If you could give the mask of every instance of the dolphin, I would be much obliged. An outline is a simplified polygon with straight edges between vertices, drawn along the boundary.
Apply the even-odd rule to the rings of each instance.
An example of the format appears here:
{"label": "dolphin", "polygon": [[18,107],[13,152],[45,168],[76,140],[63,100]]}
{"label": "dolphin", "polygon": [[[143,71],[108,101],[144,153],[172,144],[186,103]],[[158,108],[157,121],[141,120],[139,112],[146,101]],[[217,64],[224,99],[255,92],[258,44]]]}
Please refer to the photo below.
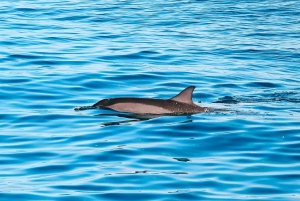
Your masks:
{"label": "dolphin", "polygon": [[92,108],[111,109],[120,112],[127,112],[137,114],[165,115],[170,115],[191,114],[200,113],[209,111],[207,107],[201,107],[193,103],[192,98],[193,92],[196,87],[194,86],[189,86],[177,95],[170,99],[162,99],[140,98],[134,98],[126,97],[107,99],[103,99],[91,106]]}

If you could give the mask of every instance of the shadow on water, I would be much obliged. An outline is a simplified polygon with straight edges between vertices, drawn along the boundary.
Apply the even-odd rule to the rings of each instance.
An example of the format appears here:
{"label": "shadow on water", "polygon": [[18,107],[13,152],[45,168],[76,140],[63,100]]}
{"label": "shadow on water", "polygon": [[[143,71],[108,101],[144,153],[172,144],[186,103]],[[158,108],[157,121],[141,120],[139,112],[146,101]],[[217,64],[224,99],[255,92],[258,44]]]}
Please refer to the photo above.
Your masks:
{"label": "shadow on water", "polygon": [[100,116],[109,117],[107,116],[116,117],[127,118],[127,120],[114,121],[106,122],[99,124],[103,127],[107,126],[124,125],[128,124],[130,125],[131,123],[138,122],[146,121],[152,119],[165,116],[174,116],[172,117],[179,116],[183,116],[187,118],[185,120],[177,122],[175,122],[180,124],[185,123],[189,123],[194,121],[190,118],[192,116],[190,115],[147,115],[129,114],[98,114],[93,116]]}
{"label": "shadow on water", "polygon": [[119,125],[123,125],[129,123],[144,121],[155,118],[163,116],[161,115],[142,115],[127,113],[129,114],[123,113],[114,113],[110,114],[106,113],[100,113],[102,114],[97,114],[93,116],[102,116],[109,117],[107,116],[117,117],[126,118],[129,120],[113,121],[109,122],[101,123],[101,126],[108,126]]}
{"label": "shadow on water", "polygon": [[[105,113],[102,113],[92,114],[92,116],[99,117],[113,117],[126,118],[126,120],[121,120],[105,122],[100,124],[102,126],[106,126],[123,125],[132,123],[137,122],[146,121],[152,119],[161,117],[166,116],[174,116],[172,117],[178,116],[182,116],[187,117],[187,119],[179,123],[187,123],[192,122],[192,119],[190,117],[193,115],[191,114],[169,114],[165,115],[157,114],[141,114],[127,113],[123,113],[119,112],[109,109],[100,109],[105,111]],[[75,111],[80,112],[78,111],[91,110],[99,110],[99,108],[97,108],[90,106],[82,106],[74,108]],[[109,111],[110,113],[106,112]]]}

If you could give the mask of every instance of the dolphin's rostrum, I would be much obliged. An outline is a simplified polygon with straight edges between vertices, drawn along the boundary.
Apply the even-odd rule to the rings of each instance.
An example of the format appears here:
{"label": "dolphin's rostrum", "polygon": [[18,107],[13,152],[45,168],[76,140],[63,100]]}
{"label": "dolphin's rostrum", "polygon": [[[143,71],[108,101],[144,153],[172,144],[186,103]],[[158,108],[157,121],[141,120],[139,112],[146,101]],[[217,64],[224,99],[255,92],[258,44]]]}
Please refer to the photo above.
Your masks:
{"label": "dolphin's rostrum", "polygon": [[192,95],[195,88],[195,86],[190,86],[182,91],[177,95],[170,99],[162,99],[140,98],[120,98],[104,99],[91,106],[95,108],[110,109],[115,110],[121,112],[128,112],[138,114],[158,114],[162,115],[175,114],[192,114],[204,112],[208,112],[208,108],[199,106],[193,103],[192,99]]}

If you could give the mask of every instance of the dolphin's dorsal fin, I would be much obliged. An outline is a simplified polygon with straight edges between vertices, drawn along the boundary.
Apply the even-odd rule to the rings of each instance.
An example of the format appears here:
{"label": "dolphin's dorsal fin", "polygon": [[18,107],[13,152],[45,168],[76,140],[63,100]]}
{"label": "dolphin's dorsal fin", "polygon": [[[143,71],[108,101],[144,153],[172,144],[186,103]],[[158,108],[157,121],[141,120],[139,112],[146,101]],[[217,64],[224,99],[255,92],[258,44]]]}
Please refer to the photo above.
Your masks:
{"label": "dolphin's dorsal fin", "polygon": [[195,86],[191,86],[189,87],[188,87],[182,91],[177,95],[170,99],[171,100],[172,100],[184,103],[193,104],[192,97],[193,92],[196,87]]}

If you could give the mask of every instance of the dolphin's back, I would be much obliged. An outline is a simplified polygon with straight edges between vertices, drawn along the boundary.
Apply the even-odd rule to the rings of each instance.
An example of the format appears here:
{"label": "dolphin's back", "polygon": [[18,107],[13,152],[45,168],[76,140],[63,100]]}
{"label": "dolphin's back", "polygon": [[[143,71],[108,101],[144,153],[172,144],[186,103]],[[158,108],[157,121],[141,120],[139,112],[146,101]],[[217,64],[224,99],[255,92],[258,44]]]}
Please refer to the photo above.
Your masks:
{"label": "dolphin's back", "polygon": [[115,99],[110,99],[108,104],[106,105],[100,105],[98,104],[99,102],[94,105],[94,107],[99,107],[109,109],[111,109],[122,112],[128,112],[140,114],[160,114],[189,113],[193,113],[204,112],[204,108],[202,108],[194,104],[190,104],[178,102],[170,99],[166,100],[160,99],[138,98],[113,98]]}

